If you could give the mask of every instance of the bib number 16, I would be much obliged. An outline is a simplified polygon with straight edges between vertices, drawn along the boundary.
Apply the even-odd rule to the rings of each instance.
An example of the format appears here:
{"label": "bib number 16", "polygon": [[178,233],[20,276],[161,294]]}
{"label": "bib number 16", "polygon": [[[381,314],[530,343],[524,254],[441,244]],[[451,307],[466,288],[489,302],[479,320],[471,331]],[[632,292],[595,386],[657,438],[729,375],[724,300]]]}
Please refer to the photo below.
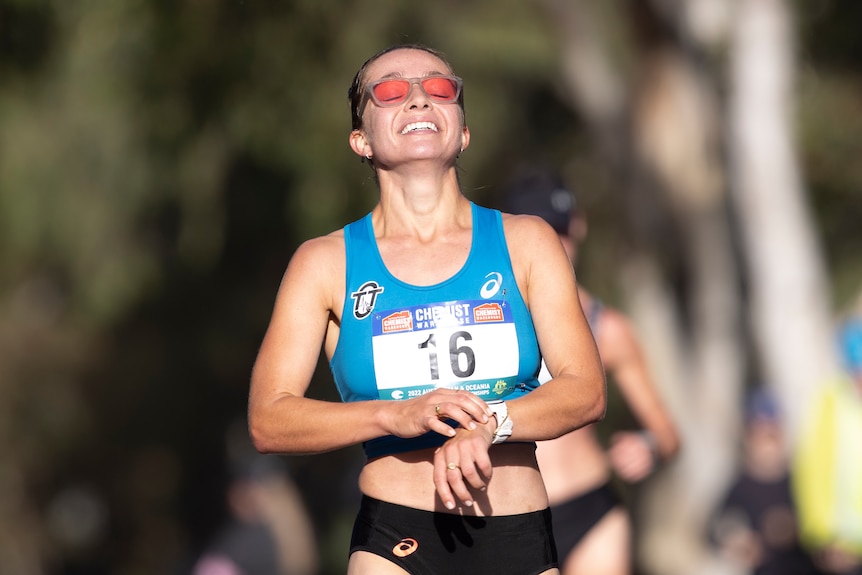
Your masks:
{"label": "bib number 16", "polygon": [[[468,378],[476,371],[475,353],[472,348],[461,343],[465,341],[472,341],[472,335],[466,331],[456,331],[450,335],[448,344],[450,368],[455,377]],[[426,340],[418,344],[418,349],[428,349],[428,354],[430,376],[431,380],[440,380],[439,372],[436,333],[431,333]]]}

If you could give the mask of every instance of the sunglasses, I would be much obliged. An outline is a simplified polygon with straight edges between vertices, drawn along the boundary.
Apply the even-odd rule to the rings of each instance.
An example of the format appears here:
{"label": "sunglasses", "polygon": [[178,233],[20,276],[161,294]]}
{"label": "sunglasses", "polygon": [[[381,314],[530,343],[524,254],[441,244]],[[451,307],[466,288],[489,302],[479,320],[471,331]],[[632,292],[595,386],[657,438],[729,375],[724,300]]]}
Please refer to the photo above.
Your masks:
{"label": "sunglasses", "polygon": [[413,84],[418,84],[426,96],[434,102],[442,104],[455,103],[458,99],[462,89],[462,79],[456,76],[445,76],[441,75],[418,78],[391,78],[379,80],[370,84],[366,91],[366,98],[371,98],[378,107],[390,107],[400,105],[408,98]]}

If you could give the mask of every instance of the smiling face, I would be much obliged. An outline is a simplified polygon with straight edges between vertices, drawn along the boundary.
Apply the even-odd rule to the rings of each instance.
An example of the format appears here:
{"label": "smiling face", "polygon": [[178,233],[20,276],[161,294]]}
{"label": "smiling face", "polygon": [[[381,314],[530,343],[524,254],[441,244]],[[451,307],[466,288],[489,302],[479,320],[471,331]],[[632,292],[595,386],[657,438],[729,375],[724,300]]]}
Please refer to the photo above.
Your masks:
{"label": "smiling face", "polygon": [[[445,103],[433,92],[429,95],[428,90],[433,88],[431,84],[422,85],[422,79],[452,75],[452,71],[444,60],[431,52],[414,48],[401,48],[383,54],[369,63],[359,78],[355,96],[361,97],[357,111],[360,127],[351,132],[350,145],[358,155],[372,158],[375,166],[391,165],[403,160],[441,158],[453,159],[469,144],[469,132],[465,126],[460,101]],[[410,79],[409,92],[404,100],[396,105],[381,106],[372,98],[366,97],[368,86],[385,79]]]}

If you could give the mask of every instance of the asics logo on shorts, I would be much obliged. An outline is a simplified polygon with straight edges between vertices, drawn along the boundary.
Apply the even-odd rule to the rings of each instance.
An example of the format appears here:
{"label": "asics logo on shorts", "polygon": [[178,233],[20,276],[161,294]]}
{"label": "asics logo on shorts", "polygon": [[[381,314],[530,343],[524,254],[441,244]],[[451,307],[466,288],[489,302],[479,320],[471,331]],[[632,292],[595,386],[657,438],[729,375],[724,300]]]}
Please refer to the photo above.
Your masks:
{"label": "asics logo on shorts", "polygon": [[393,554],[398,557],[405,557],[410,555],[418,549],[419,544],[414,538],[404,538],[395,545],[392,550]]}

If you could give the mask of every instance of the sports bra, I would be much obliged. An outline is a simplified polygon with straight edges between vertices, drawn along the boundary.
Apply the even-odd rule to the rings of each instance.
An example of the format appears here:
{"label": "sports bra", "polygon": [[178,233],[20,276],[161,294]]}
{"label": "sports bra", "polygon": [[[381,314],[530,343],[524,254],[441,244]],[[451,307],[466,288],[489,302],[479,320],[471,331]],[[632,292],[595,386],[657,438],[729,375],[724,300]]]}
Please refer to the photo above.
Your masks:
{"label": "sports bra", "polygon": [[[516,398],[538,387],[540,355],[532,319],[517,285],[504,235],[500,212],[471,203],[472,223],[472,244],[467,260],[457,273],[445,281],[429,286],[411,285],[396,278],[387,270],[378,249],[370,214],[345,226],[344,235],[346,254],[346,292],[338,342],[329,363],[341,400],[348,402],[371,400],[403,401],[442,387],[469,391],[487,401]],[[434,431],[415,438],[385,436],[363,443],[368,458],[442,445],[448,438]]]}

